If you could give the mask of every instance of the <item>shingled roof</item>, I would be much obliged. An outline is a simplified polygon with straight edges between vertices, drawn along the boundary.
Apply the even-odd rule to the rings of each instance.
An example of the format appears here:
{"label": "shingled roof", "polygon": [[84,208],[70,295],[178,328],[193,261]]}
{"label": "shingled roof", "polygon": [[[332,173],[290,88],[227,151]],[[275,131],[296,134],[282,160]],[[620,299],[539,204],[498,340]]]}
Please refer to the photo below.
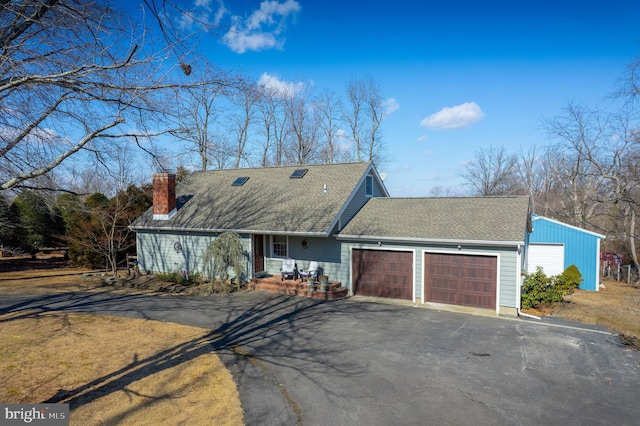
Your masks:
{"label": "shingled roof", "polygon": [[504,196],[500,197],[411,198],[372,198],[345,227],[338,237],[342,239],[393,240],[414,241],[465,242],[518,244],[523,242],[529,218],[528,196]]}
{"label": "shingled roof", "polygon": [[[212,232],[232,231],[254,233],[324,235],[328,236],[337,222],[339,217],[356,190],[373,167],[371,162],[240,169],[195,172],[188,175],[176,188],[178,210],[171,218],[164,220],[154,220],[151,208],[132,224],[131,228],[135,230],[162,230]],[[290,178],[296,169],[308,169],[302,178]],[[249,178],[241,185],[231,185],[239,177]]]}

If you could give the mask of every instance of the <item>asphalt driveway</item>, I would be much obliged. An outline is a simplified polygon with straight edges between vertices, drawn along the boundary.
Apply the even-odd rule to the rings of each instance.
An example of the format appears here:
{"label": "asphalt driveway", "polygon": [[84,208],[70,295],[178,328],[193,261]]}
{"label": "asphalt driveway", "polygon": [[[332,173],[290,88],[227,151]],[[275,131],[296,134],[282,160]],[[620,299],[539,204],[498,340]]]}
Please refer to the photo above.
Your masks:
{"label": "asphalt driveway", "polygon": [[484,317],[387,304],[352,300],[326,302],[254,292],[224,297],[195,298],[112,294],[107,291],[96,294],[72,294],[37,296],[1,296],[0,312],[55,311],[87,312],[138,317],[210,328],[211,349],[217,351],[238,383],[247,425],[556,425],[635,425],[640,423],[640,353],[624,346],[615,334],[573,323]]}

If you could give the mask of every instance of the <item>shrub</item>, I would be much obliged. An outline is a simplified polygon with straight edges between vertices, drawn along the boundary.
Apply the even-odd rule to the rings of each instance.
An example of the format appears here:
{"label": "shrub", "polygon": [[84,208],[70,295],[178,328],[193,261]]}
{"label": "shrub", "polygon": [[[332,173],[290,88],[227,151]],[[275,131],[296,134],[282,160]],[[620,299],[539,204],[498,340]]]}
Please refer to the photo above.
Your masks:
{"label": "shrub", "polygon": [[525,275],[524,283],[523,283],[521,296],[522,302],[522,308],[527,309],[536,307],[541,303],[545,302],[548,297],[548,291],[551,281],[551,277],[549,277],[544,273],[542,268],[538,267],[534,273]]}
{"label": "shrub", "polygon": [[566,296],[572,293],[574,289],[578,287],[583,280],[581,274],[575,265],[571,265],[561,274],[554,276],[547,276],[539,266],[534,273],[525,275],[521,296],[522,308],[527,309],[536,307],[540,304],[562,302]]}
{"label": "shrub", "polygon": [[553,302],[561,302],[565,297],[573,292],[575,288],[579,287],[583,280],[582,276],[578,269],[575,265],[570,265],[563,273],[555,277],[555,287],[556,299],[558,299]]}
{"label": "shrub", "polygon": [[190,285],[196,284],[200,282],[200,273],[190,274],[185,278],[182,273],[178,272],[171,272],[169,273],[162,273],[157,275],[158,279],[165,282],[170,282],[187,286]]}
{"label": "shrub", "polygon": [[246,286],[242,284],[235,284],[230,280],[223,281],[217,277],[212,283],[212,292],[216,294],[228,294],[239,291],[243,288],[246,288]]}
{"label": "shrub", "polygon": [[243,264],[248,257],[247,253],[243,249],[240,236],[234,232],[223,232],[208,246],[203,257],[204,264],[212,264],[209,278],[213,281],[219,277],[224,283],[230,279],[229,270],[232,269],[235,275],[234,279],[239,290],[243,279]]}

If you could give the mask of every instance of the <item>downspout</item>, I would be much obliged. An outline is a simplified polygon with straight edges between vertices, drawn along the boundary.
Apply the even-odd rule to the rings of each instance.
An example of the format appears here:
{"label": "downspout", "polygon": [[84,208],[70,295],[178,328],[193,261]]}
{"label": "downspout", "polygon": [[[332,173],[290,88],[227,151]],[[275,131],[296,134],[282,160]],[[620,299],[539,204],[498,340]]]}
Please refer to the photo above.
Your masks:
{"label": "downspout", "polygon": [[596,248],[596,268],[595,281],[596,291],[599,291],[600,287],[600,275],[601,271],[600,268],[601,262],[600,258],[601,254],[601,239],[597,237]]}
{"label": "downspout", "polygon": [[521,312],[521,291],[523,283],[524,278],[522,275],[522,248],[520,244],[518,244],[517,249],[517,270],[516,268],[517,279],[519,282],[516,293],[517,301],[516,306],[517,304],[517,315],[539,320],[541,320],[541,317],[536,316]]}

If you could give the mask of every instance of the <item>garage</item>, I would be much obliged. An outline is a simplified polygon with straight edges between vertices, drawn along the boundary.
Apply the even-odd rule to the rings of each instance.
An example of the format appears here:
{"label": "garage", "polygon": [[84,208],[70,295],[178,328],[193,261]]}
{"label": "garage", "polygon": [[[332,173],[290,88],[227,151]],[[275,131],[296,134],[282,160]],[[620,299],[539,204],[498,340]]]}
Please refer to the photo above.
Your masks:
{"label": "garage", "polygon": [[548,276],[561,274],[564,270],[565,259],[564,252],[564,246],[560,244],[533,244],[529,245],[528,263],[527,273],[531,273],[535,272],[537,267],[542,267],[544,273]]}
{"label": "garage", "polygon": [[601,240],[607,237],[604,235],[542,216],[534,215],[532,219],[533,231],[530,235],[530,244],[527,251],[527,267],[526,271],[530,273],[535,272],[537,266],[542,266],[544,272],[547,276],[561,274],[569,265],[575,265],[582,275],[583,281],[580,285],[580,289],[585,290],[598,291],[600,284],[600,250]]}
{"label": "garage", "polygon": [[496,308],[497,280],[497,256],[490,256],[455,254],[425,253],[425,266],[424,277],[425,297],[427,302],[432,302],[482,308]]}
{"label": "garage", "polygon": [[353,290],[355,295],[382,297],[412,300],[413,274],[413,252],[407,251],[397,251],[353,249],[352,254],[352,276]]}

